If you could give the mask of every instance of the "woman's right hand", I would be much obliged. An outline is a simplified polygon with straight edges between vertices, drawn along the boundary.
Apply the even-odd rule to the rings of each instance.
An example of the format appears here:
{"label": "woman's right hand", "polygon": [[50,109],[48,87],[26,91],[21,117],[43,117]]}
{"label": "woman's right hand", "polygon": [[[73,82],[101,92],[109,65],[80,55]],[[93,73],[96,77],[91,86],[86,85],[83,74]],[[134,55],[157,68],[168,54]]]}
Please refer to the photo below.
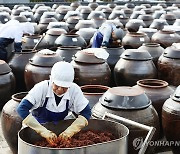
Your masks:
{"label": "woman's right hand", "polygon": [[47,130],[40,133],[40,134],[42,137],[46,138],[47,141],[50,145],[55,146],[57,141],[57,135],[51,131]]}
{"label": "woman's right hand", "polygon": [[48,141],[49,144],[54,145],[55,142],[56,144],[57,136],[57,135],[51,131],[47,129],[38,122],[35,118],[36,117],[34,117],[30,114],[23,120],[23,124],[27,125],[28,126],[32,129],[34,130]]}

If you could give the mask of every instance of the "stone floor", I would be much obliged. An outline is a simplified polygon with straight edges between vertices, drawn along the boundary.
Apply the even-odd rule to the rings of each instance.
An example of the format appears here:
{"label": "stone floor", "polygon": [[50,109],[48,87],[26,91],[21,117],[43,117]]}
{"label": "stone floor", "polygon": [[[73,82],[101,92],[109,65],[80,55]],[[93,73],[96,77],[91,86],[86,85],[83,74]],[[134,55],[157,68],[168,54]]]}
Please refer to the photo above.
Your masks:
{"label": "stone floor", "polygon": [[[2,135],[1,122],[0,125],[0,154],[13,154],[10,149],[7,143],[4,138],[3,133]],[[154,154],[174,154],[169,150],[171,149],[163,149],[161,150]]]}

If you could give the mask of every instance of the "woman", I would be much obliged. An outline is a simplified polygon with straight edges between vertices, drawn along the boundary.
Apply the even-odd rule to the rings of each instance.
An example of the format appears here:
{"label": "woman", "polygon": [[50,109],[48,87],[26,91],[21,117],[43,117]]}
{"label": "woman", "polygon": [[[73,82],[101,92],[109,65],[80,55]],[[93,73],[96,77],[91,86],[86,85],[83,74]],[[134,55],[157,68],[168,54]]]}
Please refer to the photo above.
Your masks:
{"label": "woman", "polygon": [[14,48],[15,52],[21,52],[22,48],[22,36],[25,34],[31,35],[34,34],[34,27],[30,22],[20,23],[19,21],[15,20],[10,20],[5,24],[0,27],[0,59],[3,60],[7,61],[7,54],[6,47],[10,44],[14,42]]}
{"label": "woman", "polygon": [[117,28],[114,23],[103,23],[102,25],[96,33],[94,34],[93,39],[92,46],[90,47],[94,48],[98,48],[102,47],[105,48],[109,47],[112,43],[117,43],[119,42],[117,41],[122,39],[124,35],[124,31],[120,28]]}
{"label": "woman", "polygon": [[88,125],[88,120],[90,119],[91,113],[89,102],[84,96],[80,88],[77,84],[73,83],[74,77],[74,71],[73,67],[70,63],[66,62],[58,62],[53,65],[51,72],[50,80],[46,80],[36,84],[29,92],[26,96],[20,103],[17,109],[17,111],[23,119],[23,123],[33,129],[43,137],[52,145],[57,138],[58,137],[54,133],[42,126],[41,123],[52,122],[57,122],[64,119],[68,114],[69,109],[79,115],[77,119],[63,132],[58,136],[63,139],[67,139],[71,137],[78,132],[84,127]]}

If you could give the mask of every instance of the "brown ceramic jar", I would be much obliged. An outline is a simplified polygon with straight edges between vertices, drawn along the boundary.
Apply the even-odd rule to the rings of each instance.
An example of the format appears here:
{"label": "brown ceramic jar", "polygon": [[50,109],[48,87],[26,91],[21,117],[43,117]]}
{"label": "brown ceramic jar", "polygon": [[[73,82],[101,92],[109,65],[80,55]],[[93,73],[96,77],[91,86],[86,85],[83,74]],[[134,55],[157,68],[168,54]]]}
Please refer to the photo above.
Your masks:
{"label": "brown ceramic jar", "polygon": [[117,86],[133,86],[137,84],[135,83],[139,80],[147,78],[148,79],[157,78],[157,71],[155,66],[152,60],[152,58],[148,51],[144,50],[131,49],[127,49],[121,54],[121,58],[119,60],[116,64],[114,68],[114,74],[115,82]]}
{"label": "brown ceramic jar", "polygon": [[176,43],[180,42],[180,35],[178,35],[175,31],[167,30],[160,30],[158,31],[154,34],[153,35],[151,39],[151,42],[158,43],[164,48],[166,48],[170,46],[174,43]]}
{"label": "brown ceramic jar", "polygon": [[132,33],[128,33],[123,37],[122,41],[122,45],[123,45],[125,49],[136,49],[142,45],[143,43],[147,43],[151,41],[150,40],[148,36],[146,35],[148,34],[137,32],[130,32]]}
{"label": "brown ceramic jar", "polygon": [[1,121],[2,131],[6,141],[8,144],[10,148],[13,153],[13,154],[17,154],[18,152],[18,131],[21,129],[22,125],[22,120],[21,118],[16,111],[16,109],[20,102],[27,94],[27,92],[20,92],[22,93],[17,93],[12,95],[12,98],[7,101],[2,110],[1,115]]}
{"label": "brown ceramic jar", "polygon": [[79,51],[81,50],[81,47],[75,46],[61,46],[63,47],[58,47],[56,51],[56,53],[60,55],[63,59],[64,61],[71,62],[72,61],[72,57]]}
{"label": "brown ceramic jar", "polygon": [[179,127],[180,129],[180,87],[178,87],[174,93],[165,101],[162,110],[162,122],[163,128],[166,138],[169,142],[169,143],[174,141],[174,144],[170,146],[173,146],[171,147],[174,154],[179,154],[180,148],[179,144],[180,138]]}
{"label": "brown ceramic jar", "polygon": [[[25,67],[25,72],[24,74],[25,82],[27,90],[29,90],[37,83],[44,80],[48,80],[50,75],[52,66],[57,62],[63,60],[61,56],[58,54],[54,52],[42,53],[37,52],[30,60],[29,58],[29,62]],[[47,51],[52,51],[50,50],[49,50]]]}
{"label": "brown ceramic jar", "polygon": [[75,34],[63,34],[59,36],[55,41],[55,45],[58,46],[78,46],[82,48],[86,48],[87,44],[83,37],[79,36],[81,35]]}
{"label": "brown ceramic jar", "polygon": [[77,52],[71,63],[72,63],[73,66],[75,70],[75,77],[74,82],[78,84],[79,86],[88,85],[102,85],[109,86],[110,82],[111,75],[111,71],[109,65],[104,61],[106,60],[95,57],[94,52],[97,50],[99,50],[99,48],[89,48]]}
{"label": "brown ceramic jar", "polygon": [[137,49],[143,50],[147,50],[150,54],[152,57],[153,63],[154,61],[155,66],[157,66],[157,62],[159,58],[162,54],[164,52],[164,48],[159,45],[161,44],[155,43],[142,43],[144,44]]}
{"label": "brown ceramic jar", "polygon": [[11,96],[15,91],[16,84],[15,81],[15,77],[11,69],[7,63],[3,60],[0,60],[0,99],[1,101],[0,105],[0,109],[2,109],[2,108],[7,101],[11,98]]}
{"label": "brown ceramic jar", "polygon": [[[159,121],[157,112],[151,104],[151,101],[144,92],[143,90],[135,88],[136,87],[112,87],[114,88],[109,88],[102,96],[92,109],[92,117],[95,118],[99,118],[101,119],[105,113],[106,112],[107,112],[126,118],[146,125],[155,127],[156,128],[156,132],[154,138],[155,139],[157,139],[159,135]],[[146,136],[147,132],[141,129],[137,129],[137,128],[131,125],[125,125],[129,128],[130,132],[130,133],[128,141],[128,153],[134,154],[138,154],[138,150],[135,150],[133,146],[133,140],[140,137],[144,138]]]}
{"label": "brown ceramic jar", "polygon": [[125,50],[123,46],[118,46],[120,47],[114,47],[104,49],[109,53],[109,57],[107,58],[107,62],[111,70],[111,80],[110,87],[112,87],[116,86],[114,79],[114,68],[116,64],[120,58],[121,55]]}
{"label": "brown ceramic jar", "polygon": [[45,35],[42,39],[41,43],[40,41],[37,47],[38,50],[47,48],[48,49],[52,48],[56,46],[55,44],[55,40],[62,34],[63,34],[67,33],[65,29],[59,28],[52,28],[48,30]]}
{"label": "brown ceramic jar", "polygon": [[161,113],[162,115],[162,107],[164,103],[170,96],[174,91],[168,84],[166,81],[155,79],[145,79],[137,81],[137,85],[133,86],[142,90],[143,90],[152,102],[152,104],[156,110],[158,114],[159,118],[160,127],[161,131],[160,130],[161,137],[163,137],[162,122]]}
{"label": "brown ceramic jar", "polygon": [[40,35],[33,35],[29,36],[25,35],[23,38],[25,41],[26,42],[22,44],[22,50],[24,50],[33,49],[34,47],[39,41],[41,37]]}
{"label": "brown ceramic jar", "polygon": [[32,58],[36,52],[37,51],[29,50],[22,50],[22,52],[13,52],[13,54],[9,60],[9,62],[8,63],[11,68],[13,73],[14,73],[16,81],[16,92],[19,92],[26,91],[26,88],[24,76],[25,67],[28,63],[30,58]]}
{"label": "brown ceramic jar", "polygon": [[158,78],[166,81],[171,85],[176,86],[180,85],[180,52],[179,43],[178,44],[177,42],[178,46],[171,45],[173,46],[168,47],[165,49],[163,54],[159,57],[158,62]]}
{"label": "brown ceramic jar", "polygon": [[101,85],[83,85],[85,86],[81,86],[81,89],[84,95],[89,101],[90,108],[92,109],[94,105],[98,102],[100,97],[109,89],[109,87]]}

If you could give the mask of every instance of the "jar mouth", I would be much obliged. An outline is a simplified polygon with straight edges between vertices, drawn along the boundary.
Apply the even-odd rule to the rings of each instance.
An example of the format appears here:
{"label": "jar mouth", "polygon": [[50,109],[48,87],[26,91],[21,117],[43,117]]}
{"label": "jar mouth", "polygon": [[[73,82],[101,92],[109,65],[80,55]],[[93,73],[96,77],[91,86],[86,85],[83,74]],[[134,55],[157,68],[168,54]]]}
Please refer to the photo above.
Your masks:
{"label": "jar mouth", "polygon": [[157,47],[161,45],[158,43],[143,43],[144,46],[153,47]]}
{"label": "jar mouth", "polygon": [[129,32],[129,35],[136,37],[137,36],[143,36],[143,38],[146,34],[139,32]]}
{"label": "jar mouth", "polygon": [[100,95],[106,92],[109,88],[109,87],[101,85],[83,85],[85,86],[81,86],[81,88],[82,92],[86,95]]}
{"label": "jar mouth", "polygon": [[19,92],[21,93],[17,93],[12,95],[12,99],[18,102],[19,102],[29,93],[27,92]]}
{"label": "jar mouth", "polygon": [[144,87],[151,88],[163,88],[168,86],[169,85],[166,81],[155,79],[143,79],[145,80],[141,80],[137,81],[137,85]]}
{"label": "jar mouth", "polygon": [[78,34],[66,33],[67,34],[62,34],[68,37],[72,37],[72,36],[76,37],[80,36]]}
{"label": "jar mouth", "polygon": [[176,32],[172,30],[171,30],[161,30],[162,33],[167,34],[172,34]]}
{"label": "jar mouth", "polygon": [[61,46],[59,47],[58,48],[58,49],[65,50],[69,50],[76,49],[81,50],[81,47],[77,46]]}

